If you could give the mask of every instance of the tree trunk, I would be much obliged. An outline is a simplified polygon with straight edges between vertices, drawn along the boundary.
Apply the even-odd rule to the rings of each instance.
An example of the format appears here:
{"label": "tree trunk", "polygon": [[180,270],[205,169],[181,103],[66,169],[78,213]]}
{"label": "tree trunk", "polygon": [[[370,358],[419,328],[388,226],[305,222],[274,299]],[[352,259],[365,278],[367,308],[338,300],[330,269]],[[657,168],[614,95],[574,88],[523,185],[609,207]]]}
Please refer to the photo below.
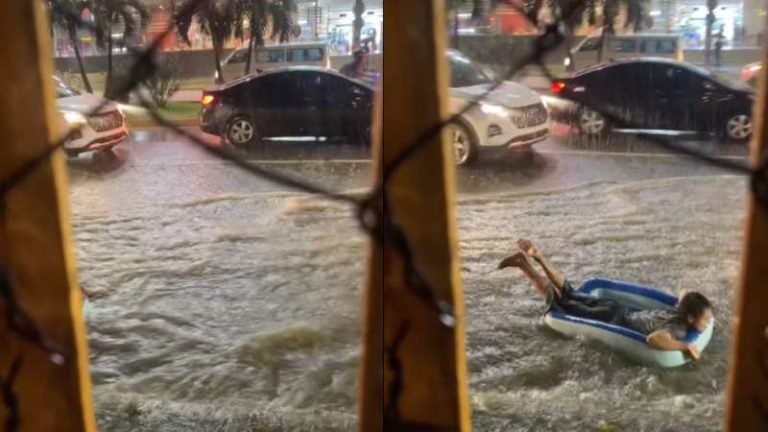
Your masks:
{"label": "tree trunk", "polygon": [[452,46],[455,50],[459,48],[459,11],[457,6],[454,10],[453,22],[452,41]]}
{"label": "tree trunk", "polygon": [[566,52],[566,56],[568,60],[568,65],[566,68],[566,72],[571,72],[575,71],[575,67],[574,60],[572,52],[574,36],[574,31],[572,28],[568,27],[565,32],[564,45]]}
{"label": "tree trunk", "polygon": [[355,0],[353,9],[354,13],[353,29],[352,42],[353,49],[359,49],[361,41],[361,33],[364,22],[362,16],[365,11],[365,5],[363,0]]}
{"label": "tree trunk", "polygon": [[603,57],[608,40],[615,35],[615,28],[616,20],[619,14],[619,7],[618,0],[605,0],[603,8],[603,19],[601,37],[598,52],[598,64],[604,61]]}
{"label": "tree trunk", "polygon": [[[176,0],[168,0],[168,4],[169,16],[170,22],[173,23],[173,20],[176,15]],[[169,37],[173,37],[174,41],[175,49],[178,49],[179,45],[179,40],[178,36],[173,36],[169,35]]]}
{"label": "tree trunk", "polygon": [[214,54],[216,65],[216,70],[218,75],[218,79],[216,81],[217,84],[221,84],[225,82],[225,78],[224,77],[220,59],[221,57],[221,48],[222,50],[221,43],[217,37],[212,37],[213,46],[214,50]]}
{"label": "tree trunk", "polygon": [[715,19],[714,11],[718,4],[717,0],[707,0],[707,4],[708,12],[706,18],[705,41],[705,65],[710,66],[712,62],[712,32]]}
{"label": "tree trunk", "polygon": [[604,48],[605,48],[607,36],[608,33],[605,25],[603,25],[601,33],[600,42],[598,47],[597,58],[597,62],[600,63],[603,61]]}
{"label": "tree trunk", "polygon": [[108,26],[107,45],[107,73],[106,77],[104,93],[104,97],[108,99],[112,99],[115,95],[113,93],[113,53],[112,55],[113,47],[113,43],[111,35],[111,26],[112,25]]}
{"label": "tree trunk", "polygon": [[70,41],[73,46],[78,64],[81,76],[85,90],[89,93],[93,93],[93,91],[85,70],[84,63],[80,51],[79,44],[77,38],[76,28],[71,24],[69,24],[68,33],[69,33]]}
{"label": "tree trunk", "polygon": [[248,50],[246,59],[245,74],[247,75],[250,73],[252,56],[255,45],[255,39],[252,33],[249,41],[248,44]]}

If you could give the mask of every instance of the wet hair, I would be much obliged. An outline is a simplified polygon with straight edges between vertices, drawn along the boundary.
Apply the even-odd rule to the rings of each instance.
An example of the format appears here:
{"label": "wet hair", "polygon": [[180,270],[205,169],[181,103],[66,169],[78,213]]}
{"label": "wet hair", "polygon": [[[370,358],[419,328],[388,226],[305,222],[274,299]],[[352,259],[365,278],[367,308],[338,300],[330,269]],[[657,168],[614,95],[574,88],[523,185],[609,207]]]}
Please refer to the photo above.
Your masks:
{"label": "wet hair", "polygon": [[681,316],[687,318],[692,316],[697,320],[708,309],[712,309],[712,305],[709,299],[699,292],[692,291],[684,294],[678,304],[678,311]]}

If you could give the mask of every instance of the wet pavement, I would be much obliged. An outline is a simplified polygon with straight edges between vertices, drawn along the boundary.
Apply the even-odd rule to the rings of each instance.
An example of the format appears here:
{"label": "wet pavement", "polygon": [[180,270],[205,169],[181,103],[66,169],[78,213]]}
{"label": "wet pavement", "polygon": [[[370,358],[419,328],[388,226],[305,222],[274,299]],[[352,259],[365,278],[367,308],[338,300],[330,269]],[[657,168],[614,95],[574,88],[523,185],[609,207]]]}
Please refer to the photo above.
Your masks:
{"label": "wet pavement", "polygon": [[[593,430],[603,421],[623,427],[619,430],[719,430],[727,353],[732,284],[737,274],[740,229],[746,185],[743,179],[666,152],[635,138],[618,136],[609,142],[588,142],[560,134],[531,151],[484,154],[476,166],[459,169],[459,229],[467,314],[467,344],[475,429],[536,431]],[[134,131],[134,140],[118,147],[115,158],[83,158],[70,161],[71,204],[81,286],[104,296],[89,303],[87,314],[95,399],[101,431],[300,430],[354,430],[361,294],[367,245],[349,207],[300,194],[248,174],[163,130]],[[715,300],[720,315],[718,332],[702,363],[675,373],[634,365],[598,346],[557,337],[538,323],[541,306],[519,273],[492,271],[518,237],[532,237],[576,283],[595,275],[630,280],[675,290],[692,284]],[[345,191],[360,191],[371,185],[371,165],[366,149],[313,142],[275,142],[241,154],[264,168],[279,170]],[[743,160],[745,147],[694,143],[731,160]]]}

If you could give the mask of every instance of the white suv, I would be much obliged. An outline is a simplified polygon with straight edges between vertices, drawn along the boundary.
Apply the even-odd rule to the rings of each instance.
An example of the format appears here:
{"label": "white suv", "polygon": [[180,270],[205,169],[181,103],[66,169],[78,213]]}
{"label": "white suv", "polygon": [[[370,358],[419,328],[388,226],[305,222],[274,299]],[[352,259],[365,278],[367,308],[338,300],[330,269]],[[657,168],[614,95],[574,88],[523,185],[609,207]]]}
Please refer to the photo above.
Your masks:
{"label": "white suv", "polygon": [[[539,94],[521,84],[505,80],[479,104],[460,117],[458,121],[449,125],[449,132],[454,150],[455,162],[459,165],[470,164],[484,148],[506,148],[513,149],[528,148],[548,137],[550,128],[548,112]],[[451,75],[450,103],[451,113],[457,113],[469,102],[484,93],[493,82],[492,75],[458,52],[451,49],[448,53]]]}
{"label": "white suv", "polygon": [[94,151],[108,150],[124,141],[128,136],[128,129],[125,122],[125,117],[116,102],[109,102],[96,113],[92,115],[91,111],[103,102],[104,100],[91,94],[83,94],[69,86],[57,77],[53,77],[57,95],[57,107],[59,112],[58,127],[61,136],[65,135],[73,127],[82,126],[78,132],[65,145],[65,151],[68,156],[76,156],[82,153]]}

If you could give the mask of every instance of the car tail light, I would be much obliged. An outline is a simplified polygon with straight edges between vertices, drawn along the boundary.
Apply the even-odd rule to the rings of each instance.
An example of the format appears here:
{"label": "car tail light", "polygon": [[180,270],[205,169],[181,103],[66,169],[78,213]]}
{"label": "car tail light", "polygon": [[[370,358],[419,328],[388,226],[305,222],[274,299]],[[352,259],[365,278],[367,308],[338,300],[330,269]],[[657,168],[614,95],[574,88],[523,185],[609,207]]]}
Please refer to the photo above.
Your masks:
{"label": "car tail light", "polygon": [[216,100],[215,96],[210,94],[203,94],[203,95],[201,99],[201,104],[206,107],[212,105]]}
{"label": "car tail light", "polygon": [[551,89],[552,93],[558,93],[562,92],[565,88],[566,87],[566,83],[561,81],[553,81],[551,84]]}

